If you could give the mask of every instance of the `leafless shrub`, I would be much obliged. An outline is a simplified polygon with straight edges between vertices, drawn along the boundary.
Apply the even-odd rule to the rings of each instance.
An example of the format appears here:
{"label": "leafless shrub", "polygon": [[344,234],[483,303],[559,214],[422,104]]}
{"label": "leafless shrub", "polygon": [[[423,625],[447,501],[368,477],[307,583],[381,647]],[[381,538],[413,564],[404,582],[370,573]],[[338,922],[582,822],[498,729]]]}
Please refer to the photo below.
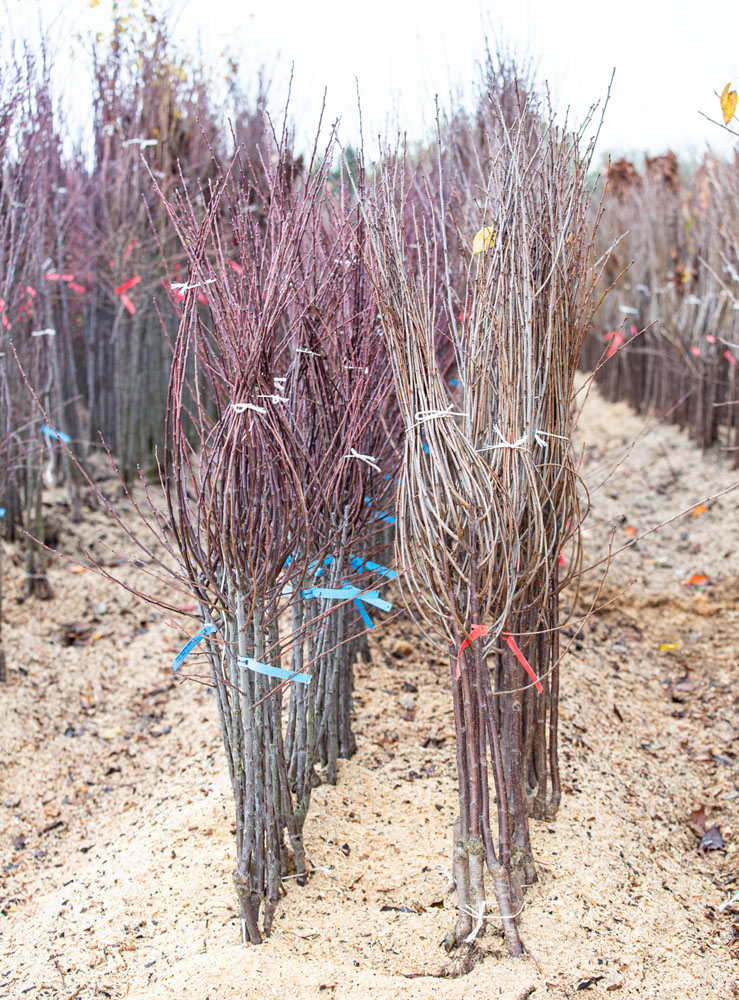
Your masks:
{"label": "leafless shrub", "polygon": [[[579,352],[590,319],[592,230],[584,181],[591,150],[581,151],[580,137],[558,127],[529,94],[503,106],[494,80],[483,113],[489,125],[483,146],[458,123],[449,140],[462,147],[449,153],[440,134],[439,181],[435,193],[428,183],[425,200],[434,206],[415,214],[407,158],[391,155],[382,165],[371,205],[371,268],[393,367],[398,401],[406,426],[406,442],[397,502],[397,557],[406,604],[449,655],[457,737],[460,815],[455,834],[454,871],[459,901],[456,942],[471,941],[480,931],[485,912],[484,861],[491,875],[510,953],[522,953],[515,920],[522,886],[536,879],[528,832],[529,796],[535,816],[553,815],[561,797],[556,743],[560,652],[558,594],[579,567],[580,498],[569,448],[570,404]],[[435,330],[449,329],[461,389],[451,396],[439,363]],[[490,816],[488,769],[492,768],[498,816],[496,850]],[[467,163],[452,185],[443,167],[454,160]],[[525,658],[541,684],[531,684],[520,661]],[[558,570],[563,547],[569,551],[566,571]]]}

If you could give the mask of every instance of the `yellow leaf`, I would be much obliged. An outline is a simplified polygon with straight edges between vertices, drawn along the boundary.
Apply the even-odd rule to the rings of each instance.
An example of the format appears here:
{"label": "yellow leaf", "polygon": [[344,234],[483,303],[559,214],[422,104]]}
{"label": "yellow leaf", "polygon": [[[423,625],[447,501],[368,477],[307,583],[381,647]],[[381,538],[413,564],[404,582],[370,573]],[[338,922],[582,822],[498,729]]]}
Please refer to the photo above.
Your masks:
{"label": "yellow leaf", "polygon": [[90,0],[92,1],[88,4],[90,8],[94,8],[100,5],[100,0]]}
{"label": "yellow leaf", "polygon": [[721,109],[723,114],[724,124],[728,125],[735,113],[737,106],[737,91],[729,91],[730,83],[727,83],[721,95],[720,99]]}
{"label": "yellow leaf", "polygon": [[660,646],[660,650],[665,651],[678,649],[680,644],[674,643],[662,643]]}
{"label": "yellow leaf", "polygon": [[478,254],[483,252],[492,248],[496,235],[496,228],[484,227],[475,234],[472,244],[472,250],[473,254]]}

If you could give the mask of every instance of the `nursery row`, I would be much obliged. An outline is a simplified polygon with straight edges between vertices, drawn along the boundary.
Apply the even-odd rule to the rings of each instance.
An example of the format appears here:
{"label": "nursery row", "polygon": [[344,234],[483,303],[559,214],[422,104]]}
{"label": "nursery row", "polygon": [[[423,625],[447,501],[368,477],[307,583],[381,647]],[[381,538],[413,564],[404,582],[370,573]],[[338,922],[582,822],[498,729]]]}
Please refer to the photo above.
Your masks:
{"label": "nursery row", "polygon": [[[146,12],[138,35],[119,17],[109,40],[97,43],[93,157],[65,155],[46,70],[28,61],[0,95],[0,494],[7,538],[25,528],[27,593],[46,598],[43,487],[65,487],[73,515],[90,494],[124,527],[150,580],[133,592],[175,613],[183,592],[195,599],[192,629],[172,669],[213,686],[235,804],[238,865],[234,874],[244,940],[258,944],[268,933],[288,876],[301,886],[309,876],[301,834],[315,785],[338,780],[338,759],[353,754],[353,665],[368,654],[367,632],[394,611],[387,589],[449,660],[459,798],[452,862],[459,907],[448,945],[466,947],[485,932],[491,886],[508,951],[522,954],[516,919],[525,888],[537,879],[528,822],[555,816],[561,796],[557,741],[562,630],[569,621],[562,594],[581,574],[580,525],[587,508],[569,443],[577,365],[610,361],[597,377],[646,404],[677,403],[685,423],[710,422],[701,440],[732,448],[734,387],[731,222],[710,214],[733,171],[713,164],[696,177],[706,203],[687,200],[670,172],[608,189],[604,215],[587,180],[593,145],[557,120],[525,70],[489,52],[483,63],[473,115],[459,108],[437,111],[437,143],[411,153],[401,141],[384,149],[372,167],[319,130],[311,153],[298,156],[290,130],[232,88],[230,130],[223,130],[205,78],[172,60],[163,26]],[[98,443],[116,460],[117,492],[104,495],[92,469]],[[632,245],[639,262],[604,303]],[[116,505],[122,491],[133,501],[134,519],[123,523]],[[591,332],[597,320],[613,328],[606,343]]]}
{"label": "nursery row", "polygon": [[739,247],[739,172],[737,163],[718,160],[709,156],[687,177],[681,174],[675,155],[647,159],[641,176],[627,160],[616,161],[609,167],[603,216],[598,233],[599,251],[610,255],[601,287],[616,286],[598,311],[596,327],[583,352],[583,365],[591,370],[604,360],[610,361],[597,372],[598,385],[609,400],[626,399],[640,412],[652,411],[684,428],[702,448],[718,445],[735,465],[739,460],[739,275],[736,264]]}

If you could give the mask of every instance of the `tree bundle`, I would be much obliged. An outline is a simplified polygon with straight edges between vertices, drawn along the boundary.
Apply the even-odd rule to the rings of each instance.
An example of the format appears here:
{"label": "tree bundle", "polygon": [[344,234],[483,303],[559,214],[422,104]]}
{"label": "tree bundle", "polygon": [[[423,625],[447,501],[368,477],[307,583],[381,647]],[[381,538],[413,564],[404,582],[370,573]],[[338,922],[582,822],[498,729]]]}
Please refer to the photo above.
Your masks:
{"label": "tree bundle", "polygon": [[[385,541],[381,513],[392,490],[397,459],[389,361],[383,346],[370,287],[362,266],[363,222],[344,191],[330,192],[329,171],[333,140],[299,172],[287,131],[260,149],[258,163],[241,147],[232,163],[195,199],[185,194],[167,207],[188,258],[188,276],[170,383],[163,479],[183,577],[197,597],[236,805],[238,863],[235,878],[245,938],[256,943],[269,933],[285,875],[307,878],[301,831],[321,764],[329,782],[336,782],[338,758],[352,754],[352,667],[375,608],[390,610],[376,583],[395,573],[379,563]],[[283,720],[283,700],[289,688],[289,704]]]}
{"label": "tree bundle", "polygon": [[[560,796],[557,750],[559,592],[579,567],[580,498],[569,448],[570,409],[575,371],[588,322],[594,271],[591,266],[592,233],[585,179],[591,150],[581,151],[581,138],[557,127],[530,97],[522,96],[514,114],[491,85],[485,110],[490,126],[482,149],[458,123],[449,141],[466,143],[449,161],[466,157],[469,168],[448,199],[442,134],[433,226],[426,211],[413,218],[416,183],[402,156],[386,157],[368,211],[372,219],[371,268],[407,434],[397,501],[397,558],[406,605],[449,656],[456,728],[460,811],[454,839],[454,874],[458,894],[457,945],[475,939],[486,917],[485,864],[489,870],[509,952],[522,953],[515,920],[523,887],[536,877],[529,838],[528,815],[553,816]],[[439,362],[435,331],[450,329],[460,390],[451,394]],[[491,818],[491,771],[498,822]],[[464,272],[455,271],[454,261],[464,261]]]}
{"label": "tree bundle", "polygon": [[739,461],[739,413],[737,409],[739,356],[739,289],[736,256],[739,243],[739,219],[737,215],[737,165],[707,156],[691,178],[682,177],[674,153],[666,156],[647,160],[641,176],[628,161],[618,161],[610,167],[598,240],[599,251],[611,255],[601,280],[601,290],[615,286],[597,313],[595,325],[583,355],[583,366],[597,370],[597,382],[608,399],[626,399],[639,412],[653,411],[684,428],[703,449],[718,444],[734,462]]}

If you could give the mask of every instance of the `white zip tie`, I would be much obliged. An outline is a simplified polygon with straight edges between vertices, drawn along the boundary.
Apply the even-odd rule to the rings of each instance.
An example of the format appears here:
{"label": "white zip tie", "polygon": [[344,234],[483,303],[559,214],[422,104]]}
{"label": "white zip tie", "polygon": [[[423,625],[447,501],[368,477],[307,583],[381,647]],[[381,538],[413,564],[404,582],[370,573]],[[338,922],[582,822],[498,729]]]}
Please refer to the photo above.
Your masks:
{"label": "white zip tie", "polygon": [[274,381],[275,385],[280,388],[284,388],[284,384],[287,380],[287,377],[274,377],[273,381]]}
{"label": "white zip tie", "polygon": [[298,353],[302,353],[318,357],[325,357],[321,354],[308,349],[302,348],[298,348],[296,352]]}
{"label": "white zip tie", "polygon": [[316,872],[324,872],[328,874],[333,874],[332,868],[325,866],[319,866],[305,871],[306,872],[281,876],[281,881],[300,877]]}
{"label": "white zip tie", "polygon": [[557,438],[561,440],[569,442],[569,437],[564,435],[555,434],[550,432],[545,432],[542,430],[538,430],[536,433],[543,436]]}
{"label": "white zip tie", "polygon": [[173,282],[170,287],[175,291],[180,292],[193,289],[214,283],[218,280],[215,277],[204,281],[190,284]]}
{"label": "white zip tie", "polygon": [[631,306],[619,305],[619,311],[627,315],[639,315],[639,310]]}
{"label": "white zip tie", "polygon": [[278,403],[280,402],[285,403],[289,402],[289,398],[276,394],[260,394],[257,398],[265,399],[269,399],[274,403]]}
{"label": "white zip tie", "polygon": [[647,295],[647,296],[651,297],[651,291],[649,287],[641,283],[636,285],[635,290],[640,291]]}
{"label": "white zip tie", "polygon": [[698,306],[702,304],[702,299],[701,299],[694,295],[690,295],[685,298],[684,303],[686,305],[698,305]]}
{"label": "white zip tie", "polygon": [[139,137],[122,141],[122,146],[138,145],[143,148],[150,146],[154,146],[158,145],[158,139],[146,139]]}
{"label": "white zip tie", "polygon": [[232,403],[231,406],[236,413],[242,413],[246,410],[251,410],[261,414],[266,414],[267,412],[266,408],[250,403]]}
{"label": "white zip tie", "polygon": [[416,413],[414,418],[415,422],[412,426],[416,426],[421,423],[430,420],[443,418],[449,416],[456,416],[463,417],[467,415],[459,411],[454,411],[451,405],[443,410],[435,409],[425,410],[421,410]]}
{"label": "white zip tie", "polygon": [[479,906],[479,911],[476,917],[476,922],[472,930],[464,940],[464,943],[470,943],[474,940],[481,929],[483,924],[484,916],[486,905],[486,900],[481,900]]}
{"label": "white zip tie", "polygon": [[485,446],[481,451],[494,450],[504,448],[509,448],[527,451],[529,449],[526,447],[527,437],[526,433],[516,442],[508,442],[495,424],[493,428],[503,443]]}
{"label": "white zip tie", "polygon": [[360,454],[355,449],[351,448],[349,454],[344,458],[347,459],[355,458],[365,462],[371,466],[379,472],[382,471],[380,467],[375,461],[373,456]]}
{"label": "white zip tie", "polygon": [[55,336],[56,330],[52,328],[48,328],[40,330],[31,332],[31,337]]}
{"label": "white zip tie", "polygon": [[537,430],[534,435],[534,440],[546,451],[548,451],[548,443],[542,440],[543,437],[549,437],[558,439],[569,443],[569,438],[566,436],[542,431],[544,430]]}

